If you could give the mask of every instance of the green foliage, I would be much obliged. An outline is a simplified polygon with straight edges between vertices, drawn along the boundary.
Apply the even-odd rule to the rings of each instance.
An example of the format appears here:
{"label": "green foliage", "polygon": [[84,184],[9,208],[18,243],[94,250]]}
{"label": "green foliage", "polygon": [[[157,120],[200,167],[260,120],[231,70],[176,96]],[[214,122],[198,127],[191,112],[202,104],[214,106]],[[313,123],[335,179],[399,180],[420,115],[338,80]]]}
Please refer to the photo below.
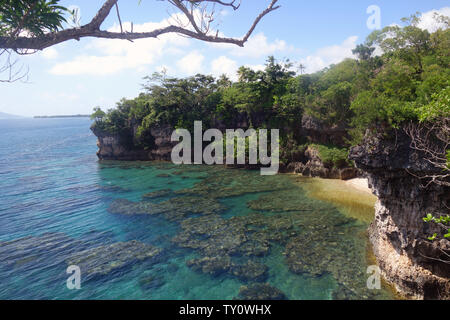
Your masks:
{"label": "green foliage", "polygon": [[447,87],[439,92],[432,94],[432,101],[428,104],[422,107],[417,110],[418,116],[420,121],[432,121],[442,117],[450,117],[450,84]]}
{"label": "green foliage", "polygon": [[[433,214],[429,213],[428,213],[426,217],[422,218],[424,222],[429,223],[434,223],[444,225],[450,225],[450,215],[442,216],[438,218],[436,218]],[[438,240],[439,238],[437,233],[434,233],[432,236],[428,237],[428,240],[433,241]],[[443,235],[443,238],[450,238],[450,228],[447,233]]]}
{"label": "green foliage", "polygon": [[[273,57],[268,57],[264,70],[256,71],[246,67],[238,68],[238,82],[233,82],[223,75],[217,79],[211,76],[199,75],[182,79],[169,77],[164,73],[157,73],[147,78],[141,94],[135,99],[120,101],[115,109],[107,111],[106,116],[95,110],[93,117],[97,120],[97,127],[110,132],[132,134],[134,138],[133,143],[141,147],[152,146],[151,128],[162,125],[168,125],[178,128],[192,129],[195,120],[202,120],[205,126],[218,126],[232,128],[237,125],[253,128],[280,128],[282,148],[294,151],[282,152],[282,157],[294,160],[297,147],[304,144],[300,128],[303,115],[307,113],[327,128],[346,128],[351,136],[349,144],[359,143],[367,129],[372,129],[381,125],[385,127],[400,127],[403,123],[411,121],[432,121],[438,118],[449,116],[450,32],[448,25],[431,34],[417,27],[418,16],[414,15],[405,20],[405,27],[393,26],[373,32],[364,43],[357,46],[353,52],[359,59],[347,59],[313,74],[296,75],[292,70],[292,64],[288,60],[278,61]],[[321,147],[321,153],[325,160],[335,165],[346,160],[347,152],[341,147]],[[379,56],[374,56],[377,45],[384,52]],[[442,22],[449,21],[444,17],[435,17]],[[447,157],[450,164],[450,150]]]}
{"label": "green foliage", "polygon": [[100,107],[95,107],[93,111],[94,111],[90,118],[92,119],[90,120],[95,120],[99,122],[100,122],[105,118],[106,114],[104,111],[102,111]]}
{"label": "green foliage", "polygon": [[349,150],[346,148],[341,148],[336,146],[316,144],[312,144],[309,146],[317,150],[318,150],[320,159],[321,159],[325,166],[340,168],[351,165],[348,160],[348,156]]}
{"label": "green foliage", "polygon": [[437,239],[437,233],[435,233],[430,237],[428,237],[428,240],[433,241]]}
{"label": "green foliage", "polygon": [[427,213],[427,216],[423,218],[424,223],[425,222],[429,222],[434,221],[434,219],[433,215],[429,213],[428,215]]}
{"label": "green foliage", "polygon": [[182,79],[169,77],[164,73],[157,73],[145,78],[144,92],[137,98],[130,100],[122,100],[114,110],[109,110],[105,117],[96,110],[93,116],[99,121],[94,126],[108,132],[115,133],[133,129],[137,139],[135,143],[145,147],[152,127],[162,125],[170,125],[176,128],[185,128],[192,131],[194,121],[201,120],[205,127],[214,125],[217,121],[231,127],[235,125],[237,119],[246,120],[247,124],[256,128],[274,125],[293,125],[299,123],[302,112],[301,107],[296,98],[296,84],[292,82],[294,74],[290,69],[292,65],[287,61],[278,63],[273,57],[269,57],[264,71],[256,71],[243,67],[239,71],[241,81],[234,83],[222,75],[218,80],[211,76],[199,75]]}
{"label": "green foliage", "polygon": [[[357,93],[350,108],[354,113],[354,117],[351,119],[353,143],[359,143],[366,129],[381,124],[396,127],[407,121],[418,121],[448,115],[448,80],[450,76],[450,31],[447,24],[447,28],[442,28],[431,34],[417,27],[418,16],[414,15],[409,18],[403,20],[408,24],[404,27],[392,26],[373,32],[366,41],[367,46],[373,46],[377,45],[385,52],[381,57],[381,66],[377,62],[372,66],[376,68],[366,73],[370,76],[367,87]],[[444,17],[437,16],[436,19],[440,21],[449,20]],[[368,49],[360,48],[361,55]]]}
{"label": "green foliage", "polygon": [[47,31],[56,31],[62,27],[62,23],[67,21],[66,20],[63,14],[69,11],[65,7],[58,5],[59,0],[3,0],[0,4],[0,35],[16,37],[23,31],[28,32],[30,36],[38,37],[42,35]]}
{"label": "green foliage", "polygon": [[448,151],[447,152],[446,157],[447,161],[447,165],[446,163],[448,169],[450,170],[450,150]]}
{"label": "green foliage", "polygon": [[356,48],[352,50],[352,53],[358,56],[358,59],[361,61],[367,61],[371,59],[373,54],[375,50],[375,48],[370,46],[366,44],[358,44]]}

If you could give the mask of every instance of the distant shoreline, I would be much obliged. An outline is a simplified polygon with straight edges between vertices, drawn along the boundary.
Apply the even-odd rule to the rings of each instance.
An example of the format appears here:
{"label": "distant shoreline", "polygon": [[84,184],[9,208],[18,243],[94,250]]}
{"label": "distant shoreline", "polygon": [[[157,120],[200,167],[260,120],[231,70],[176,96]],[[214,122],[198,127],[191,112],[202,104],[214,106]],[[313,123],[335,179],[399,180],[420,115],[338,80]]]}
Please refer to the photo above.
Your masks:
{"label": "distant shoreline", "polygon": [[90,115],[85,115],[79,114],[77,115],[63,115],[45,116],[35,116],[32,118],[83,118],[90,117]]}

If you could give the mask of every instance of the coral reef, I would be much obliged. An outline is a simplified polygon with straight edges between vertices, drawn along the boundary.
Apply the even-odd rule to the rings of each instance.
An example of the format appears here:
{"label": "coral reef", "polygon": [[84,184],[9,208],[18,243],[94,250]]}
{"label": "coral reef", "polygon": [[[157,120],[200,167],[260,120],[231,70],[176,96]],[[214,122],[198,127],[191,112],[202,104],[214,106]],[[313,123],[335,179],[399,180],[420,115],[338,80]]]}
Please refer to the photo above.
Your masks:
{"label": "coral reef", "polygon": [[257,284],[252,284],[248,286],[242,286],[239,291],[237,299],[244,300],[287,300],[287,298],[283,292],[276,288],[266,283],[255,283]]}
{"label": "coral reef", "polygon": [[157,258],[161,254],[162,250],[153,246],[133,240],[128,242],[120,242],[94,248],[79,252],[69,257],[67,260],[67,265],[75,265],[79,266],[85,278],[91,278],[99,276],[103,276],[126,267],[131,266],[138,261],[142,261],[151,259],[153,262],[157,262]]}

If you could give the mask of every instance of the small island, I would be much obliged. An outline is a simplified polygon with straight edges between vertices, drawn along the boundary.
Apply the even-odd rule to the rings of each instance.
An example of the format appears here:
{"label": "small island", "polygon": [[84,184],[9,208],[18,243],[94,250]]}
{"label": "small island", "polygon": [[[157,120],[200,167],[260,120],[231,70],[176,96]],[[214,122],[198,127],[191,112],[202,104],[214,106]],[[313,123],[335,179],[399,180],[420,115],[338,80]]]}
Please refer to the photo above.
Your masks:
{"label": "small island", "polygon": [[90,118],[90,115],[77,114],[75,115],[62,115],[44,116],[34,116],[33,118],[37,119],[38,118]]}

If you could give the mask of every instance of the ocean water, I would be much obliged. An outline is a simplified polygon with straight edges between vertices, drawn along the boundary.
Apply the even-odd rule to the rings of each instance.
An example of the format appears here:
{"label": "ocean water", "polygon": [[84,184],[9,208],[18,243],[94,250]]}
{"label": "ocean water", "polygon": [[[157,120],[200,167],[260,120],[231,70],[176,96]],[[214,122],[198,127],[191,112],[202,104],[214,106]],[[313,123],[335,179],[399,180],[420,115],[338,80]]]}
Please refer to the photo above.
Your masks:
{"label": "ocean water", "polygon": [[[366,233],[367,221],[350,216],[331,203],[311,198],[296,177],[285,175],[262,177],[259,172],[225,168],[218,166],[178,166],[168,163],[97,161],[96,137],[89,130],[90,120],[82,118],[67,119],[32,119],[0,120],[0,299],[226,299],[254,297],[256,285],[265,284],[269,297],[282,296],[288,299],[391,299],[394,295],[383,285],[380,290],[367,290],[367,266],[371,263]],[[71,290],[67,287],[68,265],[78,265],[81,270],[81,290]]]}

